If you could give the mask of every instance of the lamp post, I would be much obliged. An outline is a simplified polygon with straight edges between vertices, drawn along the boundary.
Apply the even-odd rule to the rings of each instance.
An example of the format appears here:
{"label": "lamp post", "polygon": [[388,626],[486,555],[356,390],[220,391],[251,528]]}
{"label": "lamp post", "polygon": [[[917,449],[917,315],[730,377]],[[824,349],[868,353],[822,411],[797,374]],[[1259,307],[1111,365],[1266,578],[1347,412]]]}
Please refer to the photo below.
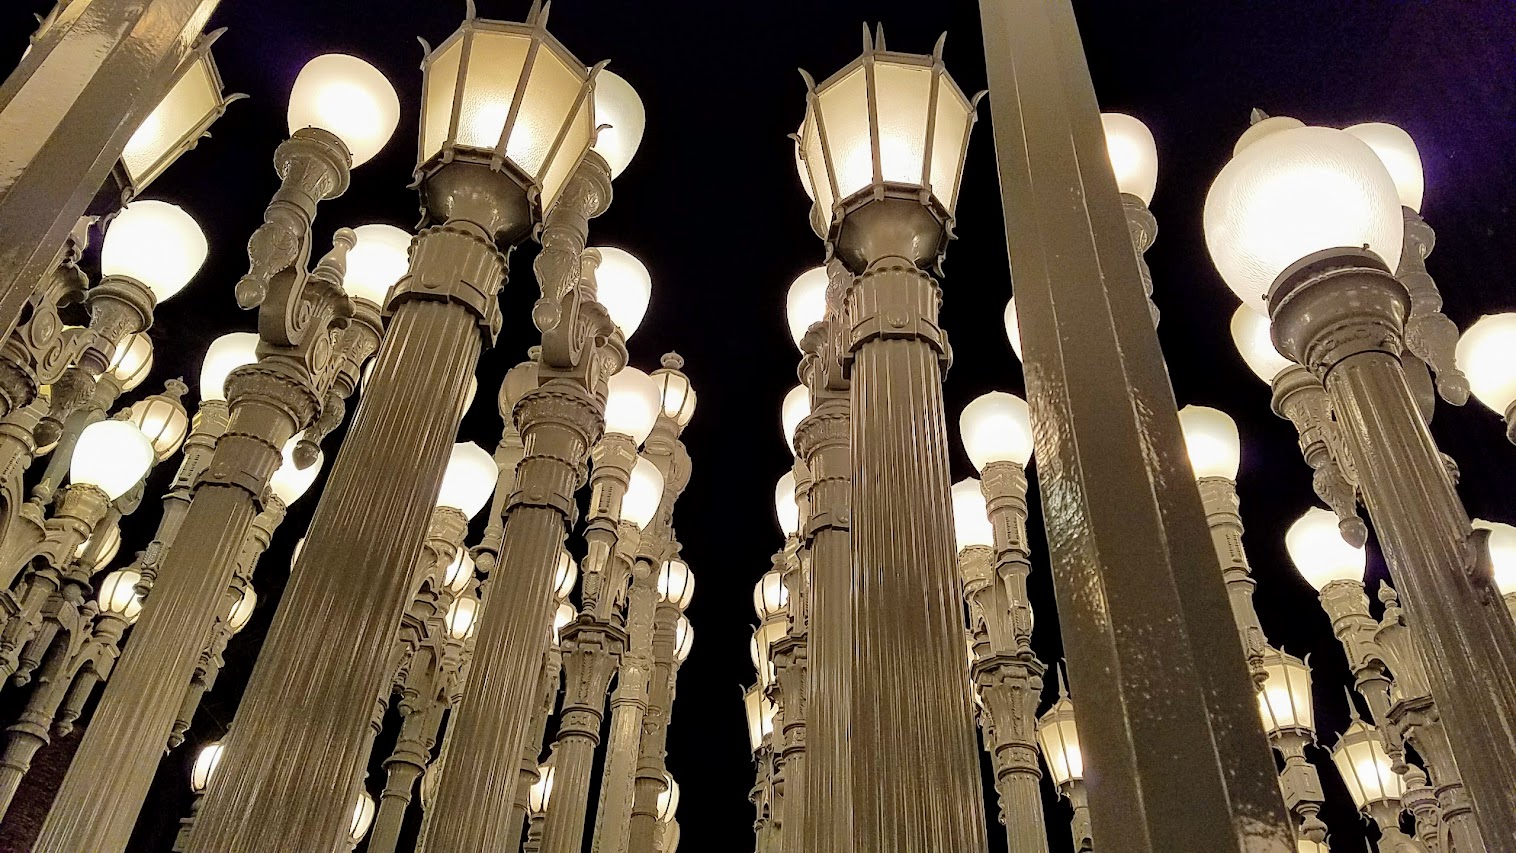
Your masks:
{"label": "lamp post", "polygon": [[1256,684],[1262,686],[1267,677],[1263,662],[1268,644],[1251,597],[1256,586],[1242,541],[1243,528],[1236,485],[1241,449],[1236,423],[1225,413],[1210,407],[1190,405],[1179,411],[1180,423],[1210,529],[1249,668]]}
{"label": "lamp post", "polygon": [[[371,66],[341,62],[342,75],[302,74],[291,97],[292,138],[278,149],[274,162],[282,182],[249,244],[249,273],[237,284],[236,295],[242,307],[260,306],[258,362],[235,369],[227,377],[228,423],[201,478],[196,483],[178,535],[157,571],[151,598],[102,700],[38,841],[38,851],[109,849],[125,844],[179,710],[182,694],[210,637],[218,608],[234,574],[238,555],[269,482],[282,463],[283,445],[315,420],[331,378],[331,334],[354,314],[353,301],[342,289],[346,253],[357,241],[347,228],[336,232],[333,249],[310,271],[307,266],[312,248],[309,228],[317,202],[346,188],[351,157],[376,150],[375,133],[383,134],[388,86]],[[218,794],[213,791],[189,842],[194,850],[198,833],[218,831]],[[365,109],[318,94],[332,84],[365,92]],[[259,739],[250,725],[249,735],[230,745],[223,774],[238,776],[237,750]],[[285,746],[294,728],[285,726],[274,739]],[[314,101],[322,106],[315,113],[300,106]],[[229,796],[240,787],[217,786]]]}
{"label": "lamp post", "polygon": [[[945,251],[975,107],[946,74],[939,49],[929,56],[888,52],[866,33],[863,55],[822,84],[811,84],[800,142],[802,166],[816,197],[813,217],[831,250],[856,277],[845,296],[844,359],[851,380],[854,637],[857,650],[851,682],[853,845],[872,850],[983,849],[987,842],[975,763],[973,719],[962,685],[962,645],[952,541],[941,377],[950,355],[937,319],[941,290],[929,272]],[[912,406],[877,405],[871,401],[886,398],[918,401]]]}
{"label": "lamp post", "polygon": [[658,600],[653,627],[653,670],[637,769],[635,799],[631,811],[625,850],[629,853],[656,853],[667,819],[663,814],[672,789],[664,763],[664,754],[671,717],[678,668],[687,657],[693,642],[693,633],[684,614],[693,598],[695,587],[694,577],[686,563],[676,556],[664,562],[657,577]]}
{"label": "lamp post", "polygon": [[1288,807],[1299,822],[1297,829],[1299,841],[1325,844],[1328,829],[1318,816],[1325,799],[1317,769],[1305,758],[1304,747],[1315,741],[1315,720],[1311,694],[1311,671],[1306,662],[1272,647],[1266,647],[1260,664],[1266,678],[1260,685],[1259,705],[1265,731],[1273,745],[1283,756],[1284,766],[1280,773],[1281,789]]}
{"label": "lamp post", "polygon": [[1483,317],[1464,332],[1457,343],[1456,354],[1459,366],[1466,375],[1474,396],[1488,407],[1504,417],[1508,439],[1516,444],[1516,369],[1512,368],[1511,359],[1516,350],[1516,313],[1502,313]]}
{"label": "lamp post", "polygon": [[[1152,303],[1153,287],[1152,276],[1145,259],[1145,253],[1155,241],[1157,230],[1156,219],[1148,208],[1156,188],[1158,165],[1156,144],[1152,134],[1145,124],[1135,117],[1120,113],[1101,113],[1101,119],[1108,154],[1114,174],[1145,294],[1148,298],[1148,305],[1155,327],[1159,320],[1159,309]],[[1013,302],[1008,305],[1008,313],[1014,311]]]}
{"label": "lamp post", "polygon": [[1074,706],[1068,695],[1067,688],[1060,677],[1059,699],[1037,722],[1036,732],[1038,743],[1055,787],[1072,802],[1073,810],[1071,826],[1076,851],[1083,853],[1093,850],[1090,816],[1084,780],[1084,759],[1075,719]]}
{"label": "lamp post", "polygon": [[970,633],[976,640],[983,636],[982,654],[975,654],[970,671],[982,704],[986,750],[991,753],[1009,850],[1025,853],[1046,853],[1047,837],[1043,821],[1035,731],[1045,667],[1031,650],[1032,614],[1026,583],[1031,569],[1026,533],[1028,484],[1025,470],[1033,451],[1028,407],[1022,399],[1003,392],[990,392],[967,405],[959,418],[961,440],[982,481],[964,480],[952,489],[962,572],[974,627]]}
{"label": "lamp post", "polygon": [[1356,806],[1371,817],[1380,830],[1379,849],[1384,850],[1411,853],[1421,850],[1420,846],[1403,834],[1399,827],[1401,798],[1405,791],[1405,781],[1391,769],[1392,761],[1385,751],[1379,733],[1360,719],[1354,710],[1352,722],[1332,751],[1332,758]]}
{"label": "lamp post", "polygon": [[[1400,361],[1413,299],[1405,284],[1393,278],[1384,259],[1399,257],[1404,235],[1395,180],[1370,145],[1345,132],[1273,119],[1253,126],[1211,188],[1205,210],[1207,243],[1219,271],[1248,306],[1269,312],[1276,347],[1324,382],[1392,574],[1405,596],[1408,620],[1428,661],[1432,690],[1488,844],[1516,844],[1516,791],[1507,782],[1516,776],[1516,627],[1498,595],[1488,569],[1478,561],[1469,521],[1413,397]],[[1306,188],[1280,202],[1279,186]]]}

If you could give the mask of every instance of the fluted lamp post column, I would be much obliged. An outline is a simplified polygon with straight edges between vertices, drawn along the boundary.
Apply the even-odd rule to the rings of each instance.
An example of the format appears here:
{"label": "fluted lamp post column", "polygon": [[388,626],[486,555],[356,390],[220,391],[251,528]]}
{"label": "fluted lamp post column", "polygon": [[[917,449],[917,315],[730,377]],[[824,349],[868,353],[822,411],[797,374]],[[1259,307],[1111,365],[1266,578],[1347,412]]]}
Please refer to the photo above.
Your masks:
{"label": "fluted lamp post column", "polygon": [[1054,784],[1059,792],[1070,799],[1073,809],[1071,827],[1075,849],[1081,853],[1094,850],[1088,802],[1084,780],[1084,761],[1075,720],[1075,709],[1061,677],[1059,699],[1038,721],[1036,730],[1038,743]]}
{"label": "fluted lamp post column", "polygon": [[800,137],[801,166],[816,197],[813,220],[838,258],[857,276],[847,293],[845,322],[852,397],[854,647],[851,699],[854,846],[859,849],[905,853],[928,850],[983,851],[987,844],[969,698],[963,688],[963,639],[948,492],[947,441],[941,382],[950,354],[937,317],[942,290],[929,272],[945,253],[975,106],[946,74],[939,47],[932,55],[893,54],[866,34],[863,56],[820,85],[812,84]]}
{"label": "fluted lamp post column", "polygon": [[[694,637],[683,614],[694,597],[695,579],[687,563],[676,557],[664,562],[657,577],[658,604],[655,613],[653,629],[653,668],[646,715],[642,733],[634,801],[630,813],[628,839],[624,849],[631,853],[655,853],[663,828],[659,805],[669,795],[664,757],[675,692],[675,681],[678,668],[689,652]],[[679,629],[682,623],[686,627],[681,638]]]}
{"label": "fluted lamp post column", "polygon": [[1409,622],[1428,661],[1432,690],[1487,843],[1497,847],[1516,843],[1516,689],[1516,626],[1499,596],[1442,459],[1413,398],[1400,361],[1412,298],[1405,285],[1392,276],[1385,260],[1398,258],[1404,240],[1399,198],[1393,177],[1370,146],[1348,133],[1272,120],[1253,126],[1209,191],[1204,217],[1208,247],[1225,282],[1254,310],[1268,310],[1277,348],[1324,381],[1394,580],[1403,595]]}
{"label": "fluted lamp post column", "polygon": [[[230,422],[194,492],[179,533],[156,575],[153,592],[104,696],[40,836],[38,851],[113,850],[125,845],[180,707],[180,700],[213,629],[219,603],[227,591],[244,539],[272,476],[282,463],[282,447],[317,417],[329,375],[331,333],[353,314],[353,302],[342,289],[345,255],[355,242],[354,233],[339,229],[331,252],[310,272],[311,224],[319,202],[346,189],[351,164],[378,152],[394,127],[394,92],[374,68],[350,57],[326,56],[309,63],[295,83],[290,110],[292,138],[278,148],[274,161],[282,182],[249,243],[249,272],[235,287],[239,305],[259,307],[259,362],[232,370],[226,382]],[[332,87],[358,87],[368,110],[322,94]],[[216,827],[216,790],[207,798],[209,820],[198,822],[196,832]],[[298,727],[288,726],[269,739],[284,745]],[[222,793],[242,790],[233,784],[217,787]],[[222,774],[236,778],[237,761]]]}

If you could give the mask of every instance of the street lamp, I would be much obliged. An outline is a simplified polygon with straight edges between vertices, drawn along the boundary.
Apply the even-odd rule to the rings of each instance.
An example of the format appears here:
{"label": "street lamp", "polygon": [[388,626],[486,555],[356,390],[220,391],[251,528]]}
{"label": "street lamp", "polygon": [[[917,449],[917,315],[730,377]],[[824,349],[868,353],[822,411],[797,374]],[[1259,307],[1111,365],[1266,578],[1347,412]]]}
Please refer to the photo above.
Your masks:
{"label": "street lamp", "polygon": [[639,529],[646,528],[657,514],[663,497],[664,479],[657,466],[644,456],[639,456],[630,473],[628,484],[622,503],[621,519]]}
{"label": "street lamp", "polygon": [[795,451],[795,437],[796,431],[802,421],[811,414],[811,399],[809,390],[803,385],[797,385],[787,393],[781,406],[781,422],[785,441],[793,455]]}
{"label": "street lamp", "polygon": [[1516,528],[1508,524],[1475,519],[1473,525],[1475,529],[1489,530],[1488,547],[1496,587],[1504,598],[1514,617],[1516,617]]}
{"label": "street lamp", "polygon": [[[1471,558],[1470,522],[1410,389],[1401,359],[1407,344],[1430,328],[1446,327],[1429,314],[1425,280],[1411,286],[1392,276],[1389,263],[1401,258],[1405,236],[1401,195],[1393,176],[1373,147],[1349,133],[1272,118],[1249,129],[1210,189],[1204,212],[1206,242],[1219,273],[1246,306],[1269,313],[1276,347],[1324,383],[1347,450],[1413,631],[1428,662],[1433,694],[1485,838],[1516,837],[1516,736],[1502,720],[1516,719],[1516,627],[1487,577],[1464,570]],[[1439,374],[1443,396],[1458,403],[1456,367]]]}
{"label": "street lamp", "polygon": [[118,615],[129,624],[135,621],[141,610],[142,598],[136,588],[141,579],[141,573],[128,569],[122,569],[110,573],[101,580],[97,594],[97,598],[101,611]]}
{"label": "street lamp", "polygon": [[1382,833],[1381,843],[1396,849],[1390,841],[1404,838],[1398,827],[1405,786],[1404,778],[1393,771],[1391,758],[1385,753],[1381,733],[1358,718],[1355,710],[1352,722],[1332,750],[1332,758],[1357,808],[1372,817]]}
{"label": "street lamp", "polygon": [[1284,766],[1280,773],[1281,791],[1290,810],[1299,819],[1298,838],[1299,842],[1325,842],[1327,827],[1318,816],[1325,799],[1318,772],[1305,758],[1304,747],[1315,740],[1315,723],[1311,692],[1311,672],[1306,662],[1270,646],[1265,648],[1261,664],[1265,676],[1257,696],[1265,733],[1284,758]]}
{"label": "street lamp", "polygon": [[175,453],[183,444],[189,429],[189,417],[179,397],[188,389],[180,380],[172,380],[165,385],[168,393],[151,395],[133,404],[128,410],[128,420],[148,437],[153,446],[157,462],[163,462]]}
{"label": "street lamp", "polygon": [[811,326],[826,319],[828,276],[826,266],[818,266],[807,270],[794,280],[786,294],[786,315],[789,331],[797,347]]}
{"label": "street lamp", "polygon": [[256,362],[259,337],[256,333],[234,332],[216,338],[207,350],[199,377],[199,391],[203,406],[205,401],[226,401],[225,382],[234,369]]}
{"label": "street lamp", "polygon": [[790,471],[781,476],[775,486],[774,501],[776,516],[780,528],[786,537],[791,537],[797,534],[799,526],[799,507],[795,496],[796,480],[794,472]]}
{"label": "street lamp", "polygon": [[1084,763],[1075,718],[1075,709],[1061,678],[1059,700],[1037,720],[1036,731],[1037,743],[1055,786],[1060,793],[1069,798],[1073,807],[1071,826],[1076,850],[1086,853],[1092,849],[1089,811],[1084,781]]}
{"label": "street lamp", "polygon": [[600,258],[595,269],[596,299],[606,310],[624,339],[629,339],[639,327],[649,304],[652,287],[651,275],[644,264],[631,253],[619,248],[603,246],[592,249]]}
{"label": "street lamp", "polygon": [[662,401],[660,386],[646,373],[636,368],[626,366],[609,378],[605,409],[605,433],[630,437],[633,448],[642,444],[651,432],[661,411]]}
{"label": "street lamp", "polygon": [[361,791],[358,800],[355,804],[349,829],[348,839],[351,849],[355,849],[363,840],[372,824],[375,814],[376,808],[374,800],[367,791]]}
{"label": "street lamp", "polygon": [[686,562],[677,558],[672,558],[664,562],[660,570],[657,582],[660,601],[671,603],[682,612],[688,607],[693,598],[695,587],[695,579]]}
{"label": "street lamp", "polygon": [[1508,438],[1516,444],[1516,367],[1512,364],[1516,355],[1516,312],[1484,316],[1463,333],[1457,344],[1456,355],[1459,366],[1467,376],[1473,394],[1483,403],[1505,417]]}

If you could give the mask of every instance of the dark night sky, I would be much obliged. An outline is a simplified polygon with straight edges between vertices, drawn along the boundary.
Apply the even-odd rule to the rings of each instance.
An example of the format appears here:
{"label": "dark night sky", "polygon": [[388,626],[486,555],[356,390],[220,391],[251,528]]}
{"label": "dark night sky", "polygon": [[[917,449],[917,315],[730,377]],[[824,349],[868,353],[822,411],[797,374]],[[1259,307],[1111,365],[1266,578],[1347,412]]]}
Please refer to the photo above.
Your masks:
{"label": "dark night sky", "polygon": [[[783,319],[783,295],[793,277],[821,259],[785,136],[801,121],[804,91],[797,66],[823,78],[858,54],[861,21],[882,21],[892,49],[924,52],[947,30],[947,67],[966,91],[984,87],[984,66],[975,3],[848,0],[722,3],[559,0],[550,29],[587,64],[605,58],[642,93],[649,125],[640,153],[616,186],[616,202],[592,227],[592,242],[626,247],[644,259],[656,282],[647,319],[630,344],[634,364],[649,370],[672,348],[684,355],[701,404],[685,437],[696,467],[675,522],[700,588],[690,613],[699,640],[681,675],[667,762],[682,787],[683,850],[720,852],[751,846],[751,773],[739,693],[754,678],[747,657],[751,588],[781,543],[771,504],[773,484],[790,462],[779,428],[779,402],[794,380],[795,355]],[[1102,106],[1143,118],[1159,141],[1158,242],[1148,254],[1163,319],[1159,330],[1179,402],[1215,405],[1239,420],[1245,445],[1239,485],[1262,622],[1272,642],[1313,660],[1322,740],[1329,745],[1346,723],[1347,666],[1311,591],[1289,565],[1281,544],[1285,526],[1315,499],[1290,426],[1268,412],[1268,391],[1236,357],[1226,327],[1236,302],[1209,264],[1199,225],[1204,194],[1254,107],[1327,126],[1385,119],[1407,128],[1421,147],[1427,175],[1425,217],[1439,232],[1430,267],[1460,328],[1485,313],[1516,309],[1513,153],[1516,147],[1516,6],[1507,0],[1315,0],[1148,2],[1075,0]],[[285,135],[284,108],[293,79],[306,59],[323,52],[353,52],[385,70],[401,95],[401,127],[382,155],[357,171],[349,194],[323,206],[317,226],[321,246],[334,228],[377,221],[408,227],[416,223],[417,197],[407,189],[414,161],[421,51],[416,36],[440,43],[462,18],[463,3],[414,0],[226,0],[212,24],[231,28],[215,49],[228,89],[249,94],[148,193],[183,205],[203,221],[212,258],[190,290],[158,310],[156,372],[138,396],[183,373],[194,387],[200,356],[214,336],[254,325],[234,304],[231,287],[245,266],[243,248],[277,182],[269,158]],[[999,317],[1010,289],[989,127],[983,121],[972,141],[958,218],[959,241],[948,252],[943,318],[957,356],[946,383],[950,413],[988,389],[1023,390]],[[1516,456],[1494,414],[1472,401],[1464,412],[1441,407],[1433,431],[1463,469],[1462,491],[1472,515],[1516,522],[1510,473]],[[228,651],[229,666],[191,731],[191,744],[217,738],[228,723],[286,576],[288,550],[309,521],[312,497],[294,509],[258,573],[259,614]],[[492,449],[501,429],[492,389],[535,339],[526,313],[536,293],[527,245],[512,258],[516,281],[504,291],[506,330],[480,366],[481,390],[462,435]],[[166,758],[132,850],[165,851],[187,802],[190,749]],[[13,65],[47,0],[20,0],[0,8],[0,68]],[[1039,561],[1033,579],[1038,653],[1049,665],[1061,657],[1048,569]],[[1333,772],[1323,769],[1335,850],[1359,850],[1364,832]],[[159,512],[151,500],[129,522],[124,553],[146,545]],[[482,17],[520,18],[527,0],[478,0]],[[1063,806],[1049,811],[1055,850],[1067,848]],[[972,474],[966,455],[955,449],[954,475]],[[0,842],[21,845],[14,827],[3,827]],[[1003,849],[1004,835],[991,823],[992,850]]]}

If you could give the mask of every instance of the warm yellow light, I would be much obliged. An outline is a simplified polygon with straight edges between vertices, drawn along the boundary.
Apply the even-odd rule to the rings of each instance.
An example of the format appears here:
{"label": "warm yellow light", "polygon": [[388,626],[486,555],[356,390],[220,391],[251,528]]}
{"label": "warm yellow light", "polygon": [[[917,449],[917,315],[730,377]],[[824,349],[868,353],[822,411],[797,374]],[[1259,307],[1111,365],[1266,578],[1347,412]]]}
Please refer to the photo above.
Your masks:
{"label": "warm yellow light", "polygon": [[129,623],[134,622],[140,613],[143,602],[135,587],[142,579],[141,573],[131,569],[122,569],[110,573],[101,580],[97,594],[97,601],[102,612],[111,613],[121,617]]}
{"label": "warm yellow light", "polygon": [[[188,65],[165,97],[143,121],[126,144],[121,161],[134,188],[139,192],[173,163],[175,159],[195,144],[208,126],[222,113],[225,107],[219,77],[211,63],[208,48],[202,47],[191,54]],[[81,1],[71,5],[84,6]]]}
{"label": "warm yellow light", "polygon": [[776,515],[781,531],[788,537],[796,534],[799,526],[799,509],[795,494],[796,480],[794,472],[788,472],[779,479],[775,489],[775,501]]}
{"label": "warm yellow light", "polygon": [[1299,733],[1309,737],[1314,731],[1314,710],[1311,693],[1311,675],[1309,667],[1300,659],[1270,648],[1265,653],[1264,664],[1267,680],[1258,694],[1260,712],[1266,733],[1273,736],[1289,733]]}
{"label": "warm yellow light", "polygon": [[1372,727],[1355,719],[1332,750],[1332,758],[1356,805],[1361,809],[1387,802],[1398,802],[1404,794],[1404,778],[1392,771],[1392,763],[1385,751],[1379,733]]}
{"label": "warm yellow light", "polygon": [[1083,761],[1078,732],[1076,727],[1073,703],[1065,695],[1037,723],[1037,735],[1039,746],[1050,771],[1053,783],[1060,788],[1083,779]]}
{"label": "warm yellow light", "polygon": [[560,553],[558,564],[555,570],[554,581],[554,594],[556,599],[561,600],[566,599],[571,592],[578,577],[579,569],[577,563],[565,548]]}
{"label": "warm yellow light", "polygon": [[683,663],[691,653],[695,634],[692,625],[687,617],[682,613],[676,618],[675,627],[675,659],[677,663]]}
{"label": "warm yellow light", "polygon": [[1318,592],[1334,581],[1349,581],[1362,582],[1366,561],[1365,550],[1352,546],[1341,537],[1336,515],[1324,509],[1313,507],[1305,512],[1289,529],[1286,535],[1286,550],[1300,573]]}
{"label": "warm yellow light", "polygon": [[107,371],[120,386],[123,392],[128,392],[139,386],[150,373],[154,363],[154,349],[146,332],[131,334],[115,348],[112,358],[107,367]]}
{"label": "warm yellow light", "polygon": [[1029,462],[1033,452],[1033,445],[1028,404],[1020,398],[1006,392],[989,392],[977,398],[965,407],[959,418],[960,435],[967,454],[977,470],[981,471],[994,462],[1009,462],[1024,466]]}
{"label": "warm yellow light", "polygon": [[1473,394],[1484,404],[1502,415],[1509,411],[1516,402],[1516,313],[1485,315],[1462,334],[1456,348],[1456,363],[1467,376]]}
{"label": "warm yellow light", "polygon": [[783,620],[773,620],[761,624],[754,634],[750,644],[750,657],[764,687],[772,683],[776,675],[771,656],[771,645],[785,636],[786,626]]}
{"label": "warm yellow light", "polygon": [[986,500],[982,492],[981,482],[974,478],[967,478],[954,484],[951,489],[951,496],[954,519],[956,543],[958,551],[977,546],[994,547],[993,527],[989,521]]}
{"label": "warm yellow light", "polygon": [[239,596],[229,613],[228,620],[228,626],[233,633],[238,633],[245,627],[252,617],[257,604],[257,594],[251,586],[244,585],[239,588]]}
{"label": "warm yellow light", "polygon": [[1129,115],[1118,113],[1105,113],[1101,116],[1106,139],[1108,154],[1120,192],[1140,198],[1144,205],[1150,204],[1156,185],[1158,160],[1155,140],[1149,128],[1141,121]]}
{"label": "warm yellow light", "polygon": [[1248,306],[1242,305],[1234,313],[1230,328],[1235,347],[1251,371],[1266,383],[1271,383],[1282,372],[1295,364],[1291,360],[1279,353],[1271,338],[1271,324],[1269,318]]}
{"label": "warm yellow light", "polygon": [[622,501],[621,520],[632,524],[640,529],[648,526],[657,514],[660,507],[664,488],[664,478],[657,466],[645,457],[639,457],[631,472],[628,485]]}
{"label": "warm yellow light", "polygon": [[1376,122],[1359,124],[1346,128],[1346,132],[1364,141],[1380,158],[1394,181],[1401,204],[1414,211],[1419,211],[1423,200],[1425,185],[1421,159],[1415,142],[1406,131],[1393,124]]}
{"label": "warm yellow light", "polygon": [[[660,387],[662,414],[671,419],[682,429],[691,421],[696,407],[697,398],[689,377],[680,370],[672,368],[664,368],[652,373],[653,377]],[[682,360],[678,363],[682,366]]]}
{"label": "warm yellow light", "polygon": [[786,394],[781,407],[781,419],[784,437],[792,455],[796,455],[795,435],[800,423],[811,414],[811,404],[809,390],[801,385],[797,385]]}
{"label": "warm yellow light", "polygon": [[662,409],[661,388],[658,382],[642,371],[627,365],[608,380],[608,388],[605,409],[605,433],[630,437],[635,445],[641,445],[651,432]]}
{"label": "warm yellow light", "polygon": [[1366,247],[1393,269],[1398,263],[1404,234],[1399,199],[1393,179],[1373,150],[1358,138],[1341,131],[1317,127],[1301,127],[1269,133],[1246,146],[1223,169],[1209,190],[1204,209],[1204,234],[1214,264],[1230,288],[1250,309],[1266,313],[1265,297],[1279,275],[1296,262],[1321,250]]}
{"label": "warm yellow light", "polygon": [[383,308],[390,288],[408,272],[411,234],[394,226],[382,224],[367,224],[354,229],[357,238],[346,259],[346,273],[342,282],[344,290],[353,298],[361,298]]}
{"label": "warm yellow light", "polygon": [[375,815],[375,803],[372,797],[367,792],[362,791],[354,808],[353,818],[351,822],[349,839],[351,843],[355,845],[361,842],[366,835],[371,825]]}
{"label": "warm yellow light", "polygon": [[619,176],[633,158],[641,144],[646,124],[644,104],[633,87],[622,77],[607,70],[600,70],[595,79],[594,106],[596,121],[600,126],[592,149],[607,160],[613,178]]}
{"label": "warm yellow light", "polygon": [[152,395],[132,405],[129,410],[129,420],[148,437],[154,448],[157,461],[162,462],[174,454],[183,443],[189,428],[189,418],[184,408],[178,401],[162,395]]}
{"label": "warm yellow light", "polygon": [[1022,341],[1020,334],[1019,321],[1014,296],[1007,303],[1004,314],[1004,323],[1008,341],[1018,360],[1024,362]]}
{"label": "warm yellow light", "polygon": [[665,786],[663,791],[658,794],[656,801],[656,807],[658,819],[665,823],[673,819],[677,811],[680,798],[680,791],[678,785],[669,773],[663,772]]}
{"label": "warm yellow light", "polygon": [[553,765],[549,763],[538,766],[538,780],[529,787],[529,809],[533,815],[544,815],[549,804],[554,783],[555,769]]}
{"label": "warm yellow light", "polygon": [[324,463],[324,456],[318,448],[316,460],[307,468],[301,469],[296,465],[293,456],[295,448],[303,437],[303,432],[289,439],[282,451],[282,463],[270,480],[269,489],[287,508],[306,493],[316,480]]}
{"label": "warm yellow light", "polygon": [[640,326],[649,304],[652,284],[649,271],[639,259],[625,250],[609,246],[596,248],[601,258],[595,273],[598,302],[605,307],[612,320],[625,339],[629,339]]}
{"label": "warm yellow light", "polygon": [[1197,479],[1212,477],[1235,481],[1240,463],[1240,438],[1235,421],[1223,411],[1204,406],[1188,405],[1178,412],[1189,458]]}
{"label": "warm yellow light", "polygon": [[829,281],[825,266],[817,266],[806,271],[796,278],[789,288],[786,298],[786,315],[790,333],[797,347],[811,326],[825,320],[826,308],[826,292]]}
{"label": "warm yellow light", "polygon": [[192,766],[190,783],[191,791],[196,794],[202,794],[206,789],[213,773],[220,760],[224,747],[220,742],[213,742],[202,747],[198,753]]}
{"label": "warm yellow light", "polygon": [[562,630],[578,618],[578,614],[573,605],[566,602],[560,602],[554,613],[552,628],[552,642],[556,645],[560,643]]}
{"label": "warm yellow light", "polygon": [[106,420],[90,424],[80,434],[71,462],[70,477],[73,482],[94,485],[101,488],[112,501],[128,492],[139,483],[157,458],[151,442],[133,423],[117,420]]}
{"label": "warm yellow light", "polygon": [[788,601],[788,589],[784,582],[783,572],[777,569],[773,569],[763,575],[755,587],[753,597],[754,610],[760,621],[765,622],[781,617],[786,613]]}
{"label": "warm yellow light", "polygon": [[1516,594],[1516,527],[1504,523],[1475,519],[1472,526],[1477,529],[1485,529],[1490,531],[1488,543],[1497,588],[1504,595]]}
{"label": "warm yellow light", "polygon": [[101,276],[120,276],[136,280],[149,289],[158,303],[166,301],[185,287],[200,269],[208,255],[208,244],[202,230],[193,217],[176,205],[156,200],[140,200],[129,203],[110,223],[101,249]]}
{"label": "warm yellow light", "polygon": [[399,123],[399,99],[392,85],[377,68],[358,58],[341,54],[328,54],[316,57],[306,64],[297,77],[290,98],[288,121],[291,135],[309,126],[325,130],[340,138],[352,154],[352,166],[356,167],[372,159],[387,143]]}
{"label": "warm yellow light", "polygon": [[261,338],[256,333],[234,332],[215,339],[207,350],[200,375],[200,395],[202,402],[210,400],[222,401],[226,400],[225,383],[228,377],[236,368],[255,363],[257,359],[256,349]]}
{"label": "warm yellow light", "polygon": [[462,595],[455,599],[449,607],[445,616],[445,622],[449,636],[454,640],[461,641],[472,637],[477,630],[476,620],[481,600],[471,595]]}
{"label": "warm yellow light", "polygon": [[677,558],[671,558],[663,563],[657,581],[657,588],[661,602],[670,602],[681,611],[685,610],[692,601],[695,589],[695,579],[686,562]]}
{"label": "warm yellow light", "polygon": [[499,477],[499,469],[492,454],[473,442],[461,442],[454,445],[439,490],[437,505],[456,508],[469,518],[476,516],[483,508],[493,493]]}
{"label": "warm yellow light", "polygon": [[445,567],[443,577],[443,585],[455,594],[460,593],[468,586],[474,575],[475,567],[475,562],[466,547],[459,547],[452,561]]}

